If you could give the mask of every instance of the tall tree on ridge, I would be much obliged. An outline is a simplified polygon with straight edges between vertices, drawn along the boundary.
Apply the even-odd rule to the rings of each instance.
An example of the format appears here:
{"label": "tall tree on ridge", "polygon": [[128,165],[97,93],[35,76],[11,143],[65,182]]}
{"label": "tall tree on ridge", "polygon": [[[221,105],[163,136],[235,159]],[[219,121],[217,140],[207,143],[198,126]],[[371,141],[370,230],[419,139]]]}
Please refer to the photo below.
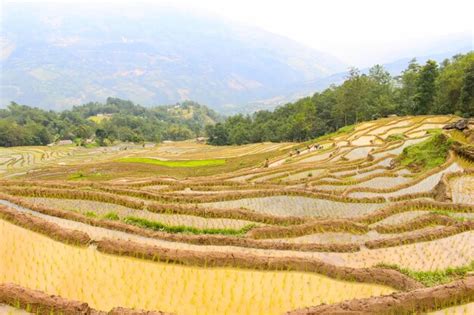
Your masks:
{"label": "tall tree on ridge", "polygon": [[466,117],[474,117],[474,63],[473,61],[467,69],[466,68],[465,74],[463,80],[463,87],[462,87],[460,100],[461,104],[461,110]]}
{"label": "tall tree on ridge", "polygon": [[415,105],[414,114],[421,115],[430,113],[433,106],[436,93],[436,80],[439,74],[437,62],[429,59],[421,69],[417,82],[417,92],[415,96]]}

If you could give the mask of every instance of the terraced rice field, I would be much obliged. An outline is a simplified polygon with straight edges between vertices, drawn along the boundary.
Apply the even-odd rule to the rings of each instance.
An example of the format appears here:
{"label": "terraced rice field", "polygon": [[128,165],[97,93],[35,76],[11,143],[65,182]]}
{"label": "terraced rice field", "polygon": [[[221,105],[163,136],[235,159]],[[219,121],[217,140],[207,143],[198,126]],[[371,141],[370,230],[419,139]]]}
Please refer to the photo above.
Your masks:
{"label": "terraced rice field", "polygon": [[474,176],[462,176],[455,178],[451,181],[450,185],[452,193],[453,202],[458,203],[474,204]]}
{"label": "terraced rice field", "polygon": [[[2,266],[9,271],[0,276],[1,282],[12,282],[75,300],[86,300],[94,308],[106,311],[119,304],[131,308],[159,309],[184,314],[253,314],[257,313],[278,314],[292,308],[317,304],[338,302],[345,298],[359,298],[390,293],[393,289],[378,285],[339,281],[315,274],[296,272],[251,271],[232,268],[210,269],[148,262],[138,259],[106,255],[91,249],[83,249],[61,244],[45,237],[25,230],[5,222],[0,222],[3,242],[0,248]],[[341,289],[345,291],[345,297],[338,294]],[[23,263],[17,264],[19,258]]]}
{"label": "terraced rice field", "polygon": [[125,218],[131,216],[137,217],[160,222],[172,226],[189,226],[202,229],[206,228],[215,229],[241,229],[248,225],[256,223],[250,221],[226,219],[222,218],[205,218],[196,216],[184,215],[163,214],[150,212],[145,210],[137,210],[114,204],[85,200],[75,200],[48,198],[24,198],[35,204],[76,212],[95,217],[103,217],[114,213],[120,218]]}
{"label": "terraced rice field", "polygon": [[320,199],[292,196],[276,196],[272,197],[251,198],[202,204],[206,207],[223,208],[244,208],[267,214],[282,216],[324,217],[339,218],[346,218],[365,215],[383,207],[385,204],[373,203],[349,203]]}
{"label": "terraced rice field", "polygon": [[451,307],[441,310],[433,312],[428,313],[428,314],[433,315],[464,315],[473,314],[474,312],[474,303],[467,303],[469,304],[460,305]]}
{"label": "terraced rice field", "polygon": [[378,264],[382,264],[397,265],[415,271],[428,271],[443,270],[452,267],[458,267],[467,265],[472,261],[474,250],[474,232],[467,232],[437,240],[393,247],[368,250],[363,250],[353,253],[332,253],[328,254],[328,259],[332,259],[335,264],[357,268],[374,266]]}
{"label": "terraced rice field", "polygon": [[[88,312],[109,311],[115,307],[158,311],[180,314],[280,314],[297,309],[406,291],[416,297],[420,289],[468,279],[474,268],[474,162],[449,151],[441,165],[422,171],[415,167],[404,167],[396,161],[404,149],[432,138],[432,130],[458,118],[449,116],[422,116],[418,117],[394,117],[358,124],[352,131],[306,143],[268,143],[226,147],[213,147],[188,141],[146,147],[123,144],[112,147],[87,149],[70,146],[0,149],[0,313],[26,314],[32,312],[30,292],[41,295],[59,310],[78,301],[85,302]],[[456,305],[441,301],[417,312],[439,314],[471,314],[472,303],[464,299]],[[24,288],[18,296],[7,282]],[[195,161],[222,161],[215,165]],[[16,296],[13,302],[4,297]],[[140,163],[152,160],[161,163]]]}

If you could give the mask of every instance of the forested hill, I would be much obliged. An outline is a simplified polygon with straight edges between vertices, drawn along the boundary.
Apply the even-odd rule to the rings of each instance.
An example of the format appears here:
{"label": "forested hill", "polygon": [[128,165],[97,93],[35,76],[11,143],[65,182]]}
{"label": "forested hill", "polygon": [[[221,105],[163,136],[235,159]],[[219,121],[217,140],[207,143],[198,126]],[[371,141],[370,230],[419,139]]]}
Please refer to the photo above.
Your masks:
{"label": "forested hill", "polygon": [[371,68],[368,74],[362,74],[356,69],[351,70],[346,80],[340,86],[333,86],[321,92],[280,107],[272,111],[259,111],[250,116],[239,115],[231,116],[224,120],[215,112],[205,106],[189,101],[174,105],[153,107],[149,108],[116,98],[108,98],[105,104],[97,103],[90,103],[60,112],[48,111],[12,103],[6,109],[0,110],[0,146],[43,145],[59,140],[69,139],[84,145],[92,140],[98,145],[107,145],[116,141],[140,142],[144,141],[181,140],[208,135],[210,144],[218,145],[239,144],[268,141],[303,141],[331,132],[348,125],[389,115],[455,114],[461,116],[470,117],[474,116],[474,52],[463,55],[458,55],[439,64],[430,60],[421,65],[413,61],[400,77],[393,77],[381,66],[377,65]]}
{"label": "forested hill", "polygon": [[207,127],[210,144],[218,145],[239,144],[267,141],[303,141],[334,131],[344,126],[393,114],[401,115],[452,114],[468,117],[474,116],[474,51],[470,53],[456,56],[439,64],[431,60],[422,65],[413,60],[399,77],[393,77],[382,67],[378,65],[371,68],[368,74],[362,74],[356,69],[351,70],[346,80],[340,86],[333,86],[321,92],[280,107],[272,111],[260,111],[248,116],[238,115],[228,117],[225,122]]}
{"label": "forested hill", "polygon": [[60,112],[48,111],[23,105],[12,103],[5,109],[0,109],[0,146],[45,145],[58,140],[72,140],[79,144],[85,144],[93,139],[95,144],[106,145],[116,141],[129,141],[136,142],[149,141],[158,142],[164,140],[182,140],[204,135],[204,127],[223,120],[218,114],[205,106],[189,101],[174,105],[153,107],[144,107],[131,102],[115,98],[108,98],[105,104],[99,103],[90,103],[74,107],[70,110]]}

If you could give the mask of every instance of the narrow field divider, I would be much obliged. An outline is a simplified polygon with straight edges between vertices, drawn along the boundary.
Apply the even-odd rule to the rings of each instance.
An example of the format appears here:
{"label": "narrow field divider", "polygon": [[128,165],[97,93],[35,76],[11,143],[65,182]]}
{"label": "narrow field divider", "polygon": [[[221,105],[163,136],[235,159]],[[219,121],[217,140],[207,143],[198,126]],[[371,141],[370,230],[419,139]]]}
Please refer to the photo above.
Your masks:
{"label": "narrow field divider", "polygon": [[379,296],[363,299],[355,299],[335,304],[325,305],[321,305],[299,309],[287,312],[286,315],[305,315],[328,314],[409,314],[420,314],[456,305],[465,304],[474,301],[474,275],[463,279],[446,284],[428,288],[422,288],[406,292],[393,293],[389,295]]}
{"label": "narrow field divider", "polygon": [[208,267],[236,267],[240,268],[283,271],[291,271],[312,272],[325,275],[329,277],[341,280],[380,284],[385,285],[401,290],[409,290],[423,287],[422,284],[397,271],[392,269],[376,268],[359,268],[341,267],[329,264],[316,259],[293,257],[272,257],[242,253],[214,252],[210,251],[204,252],[189,250],[185,250],[171,249],[137,243],[132,241],[125,241],[109,239],[105,239],[97,242],[97,249],[104,253],[127,256],[169,263],[176,263],[186,265]]}
{"label": "narrow field divider", "polygon": [[55,295],[48,294],[44,292],[27,288],[11,283],[7,283],[3,284],[0,284],[0,302],[16,308],[23,309],[38,315],[66,314],[81,315],[93,314],[124,315],[170,315],[172,314],[159,311],[150,311],[130,309],[121,307],[115,307],[108,312],[102,312],[94,309],[89,306],[88,303],[68,299]]}
{"label": "narrow field divider", "polygon": [[0,204],[0,218],[19,226],[46,235],[51,238],[65,243],[80,246],[87,246],[91,243],[91,239],[88,234],[80,231],[64,229],[54,223],[46,221],[36,217],[18,212]]}
{"label": "narrow field divider", "polygon": [[[22,207],[47,215],[78,222],[97,227],[109,229],[136,235],[153,239],[207,246],[232,246],[261,249],[303,251],[328,252],[354,252],[360,250],[359,246],[355,244],[336,244],[300,243],[262,241],[244,237],[220,235],[172,233],[152,230],[124,223],[119,221],[93,218],[77,213],[50,208],[42,206],[34,205],[17,198],[6,198],[0,195],[1,199],[7,200]],[[21,214],[21,217],[32,218],[28,223],[33,227],[37,224],[40,229],[42,221],[47,222],[48,221],[30,215],[21,213],[10,208],[3,206],[11,214]],[[20,226],[29,228],[28,224]],[[15,223],[14,219],[9,221]],[[55,224],[55,229],[59,227]]]}
{"label": "narrow field divider", "polygon": [[329,232],[348,232],[354,234],[364,234],[369,231],[368,226],[358,223],[352,222],[351,220],[341,219],[330,219],[326,220],[317,220],[299,225],[285,226],[287,227],[279,226],[269,226],[257,227],[247,232],[247,236],[257,239],[282,238],[296,237],[311,234]]}
{"label": "narrow field divider", "polygon": [[409,235],[400,236],[386,239],[381,239],[368,241],[364,244],[367,248],[372,249],[390,247],[398,246],[421,242],[422,241],[432,241],[437,239],[444,238],[457,234],[465,232],[474,230],[474,221],[469,221],[465,222],[459,222],[453,225],[447,226],[440,228],[432,229]]}

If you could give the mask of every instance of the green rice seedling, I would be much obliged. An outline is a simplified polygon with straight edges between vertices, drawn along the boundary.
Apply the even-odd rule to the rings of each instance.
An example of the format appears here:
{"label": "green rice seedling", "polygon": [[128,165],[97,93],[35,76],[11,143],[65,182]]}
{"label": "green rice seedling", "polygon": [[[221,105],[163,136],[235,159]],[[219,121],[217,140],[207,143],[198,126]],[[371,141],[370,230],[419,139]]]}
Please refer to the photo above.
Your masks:
{"label": "green rice seedling", "polygon": [[404,140],[405,138],[406,137],[402,134],[391,134],[393,135],[389,135],[386,139],[386,142],[391,142],[395,141]]}
{"label": "green rice seedling", "polygon": [[85,216],[93,218],[97,218],[98,216],[96,212],[90,211],[88,211],[84,213]]}
{"label": "green rice seedling", "polygon": [[102,217],[105,219],[112,220],[120,220],[120,218],[117,213],[113,212],[110,212],[106,214]]}
{"label": "green rice seedling", "polygon": [[145,228],[151,229],[157,231],[161,231],[171,233],[178,233],[201,234],[211,234],[234,235],[242,235],[246,233],[256,226],[252,224],[247,225],[240,229],[205,228],[201,229],[193,227],[180,225],[178,226],[172,226],[164,224],[160,222],[153,221],[141,218],[130,216],[128,216],[123,219],[125,223]]}
{"label": "green rice seedling", "polygon": [[422,283],[427,286],[433,286],[448,283],[456,279],[460,278],[464,276],[470,272],[474,271],[474,260],[469,264],[458,267],[449,267],[443,270],[425,271],[415,271],[405,268],[401,268],[400,266],[391,264],[383,264],[385,263],[378,264],[374,267],[393,269],[398,271]]}

